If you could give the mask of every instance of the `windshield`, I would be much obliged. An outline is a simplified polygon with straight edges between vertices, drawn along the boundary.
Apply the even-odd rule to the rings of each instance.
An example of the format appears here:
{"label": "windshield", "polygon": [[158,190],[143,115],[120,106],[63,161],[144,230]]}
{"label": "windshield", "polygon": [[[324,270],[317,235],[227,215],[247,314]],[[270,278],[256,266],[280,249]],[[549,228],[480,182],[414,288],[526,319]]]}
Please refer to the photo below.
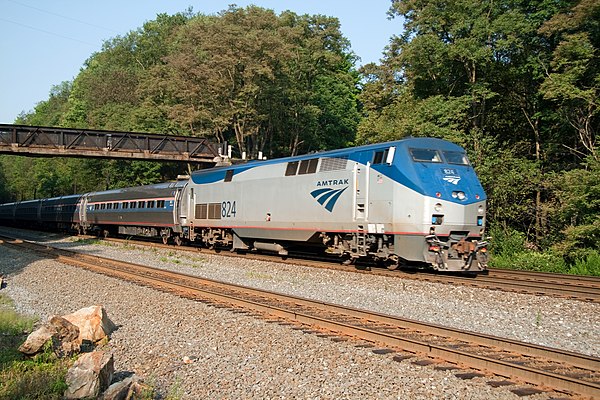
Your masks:
{"label": "windshield", "polygon": [[410,149],[410,152],[414,161],[421,162],[428,162],[441,163],[441,158],[439,153],[437,150],[423,149]]}
{"label": "windshield", "polygon": [[469,162],[465,153],[461,152],[448,151],[444,151],[443,154],[445,159],[447,163],[454,164],[465,165],[469,165]]}

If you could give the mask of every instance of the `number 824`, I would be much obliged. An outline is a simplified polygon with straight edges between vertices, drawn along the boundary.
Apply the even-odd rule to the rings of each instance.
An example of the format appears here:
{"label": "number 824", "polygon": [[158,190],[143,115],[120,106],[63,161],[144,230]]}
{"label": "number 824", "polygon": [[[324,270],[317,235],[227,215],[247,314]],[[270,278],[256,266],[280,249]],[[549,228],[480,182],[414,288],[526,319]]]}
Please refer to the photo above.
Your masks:
{"label": "number 824", "polygon": [[221,205],[221,217],[224,218],[230,218],[235,217],[236,213],[236,202],[234,201],[223,201]]}

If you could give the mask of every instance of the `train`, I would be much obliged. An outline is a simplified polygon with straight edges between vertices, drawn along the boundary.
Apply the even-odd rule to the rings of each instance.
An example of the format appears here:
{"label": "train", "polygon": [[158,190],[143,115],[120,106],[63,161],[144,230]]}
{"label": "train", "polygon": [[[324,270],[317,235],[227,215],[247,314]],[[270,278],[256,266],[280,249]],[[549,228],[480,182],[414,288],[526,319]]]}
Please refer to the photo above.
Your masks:
{"label": "train", "polygon": [[392,269],[405,265],[441,271],[478,273],[487,271],[486,194],[463,148],[442,138],[411,138],[291,157],[223,165],[193,172],[172,182],[59,197],[0,204],[0,223],[69,230],[106,236],[121,235],[153,238],[179,245],[189,243],[241,252],[254,251],[273,252],[283,256],[296,251],[307,251],[339,257],[342,262],[350,264],[363,260],[376,263]]}

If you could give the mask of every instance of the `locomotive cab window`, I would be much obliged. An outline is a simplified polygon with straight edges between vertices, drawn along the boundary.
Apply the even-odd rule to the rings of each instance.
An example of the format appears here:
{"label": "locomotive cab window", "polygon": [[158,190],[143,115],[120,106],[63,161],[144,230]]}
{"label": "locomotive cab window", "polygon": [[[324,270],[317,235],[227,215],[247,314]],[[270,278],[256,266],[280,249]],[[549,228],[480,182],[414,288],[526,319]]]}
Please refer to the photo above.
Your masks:
{"label": "locomotive cab window", "polygon": [[461,152],[448,151],[444,151],[443,154],[445,159],[447,163],[453,164],[464,165],[469,165],[469,161],[465,153]]}
{"label": "locomotive cab window", "polygon": [[224,182],[231,182],[233,177],[234,171],[232,170],[227,170],[225,175]]}
{"label": "locomotive cab window", "polygon": [[388,150],[386,149],[387,150],[377,151],[374,154],[372,163],[375,164],[382,164],[387,157],[387,154]]}
{"label": "locomotive cab window", "polygon": [[418,149],[414,148],[409,150],[414,161],[419,162],[426,162],[441,163],[441,158],[439,153],[437,150],[425,149]]}

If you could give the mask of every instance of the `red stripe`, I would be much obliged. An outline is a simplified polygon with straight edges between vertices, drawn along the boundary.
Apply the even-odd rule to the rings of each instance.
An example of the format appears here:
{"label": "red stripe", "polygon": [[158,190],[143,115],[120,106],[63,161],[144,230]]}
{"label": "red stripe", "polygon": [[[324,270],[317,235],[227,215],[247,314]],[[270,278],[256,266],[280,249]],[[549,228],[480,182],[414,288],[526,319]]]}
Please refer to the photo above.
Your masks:
{"label": "red stripe", "polygon": [[160,227],[158,226],[167,227],[172,227],[176,225],[174,224],[161,224],[157,223],[139,222],[125,222],[103,221],[97,221],[99,222],[88,221],[88,223],[92,225],[96,224],[111,225],[130,225],[145,226]]}
{"label": "red stripe", "polygon": [[[337,233],[351,233],[360,232],[357,229],[339,230],[308,228],[271,227],[255,226],[219,226],[193,225],[197,228],[200,227],[204,227],[224,229],[255,229],[271,231],[304,231],[319,232],[321,231]],[[177,224],[153,224],[146,222],[125,222],[103,221],[89,223],[94,224],[127,225],[150,226],[156,227],[157,226],[172,227]],[[382,234],[394,235],[428,236],[430,233],[420,232],[392,232],[386,231]],[[438,234],[437,237],[446,237],[450,234]],[[469,236],[476,237],[480,235],[470,233]]]}

